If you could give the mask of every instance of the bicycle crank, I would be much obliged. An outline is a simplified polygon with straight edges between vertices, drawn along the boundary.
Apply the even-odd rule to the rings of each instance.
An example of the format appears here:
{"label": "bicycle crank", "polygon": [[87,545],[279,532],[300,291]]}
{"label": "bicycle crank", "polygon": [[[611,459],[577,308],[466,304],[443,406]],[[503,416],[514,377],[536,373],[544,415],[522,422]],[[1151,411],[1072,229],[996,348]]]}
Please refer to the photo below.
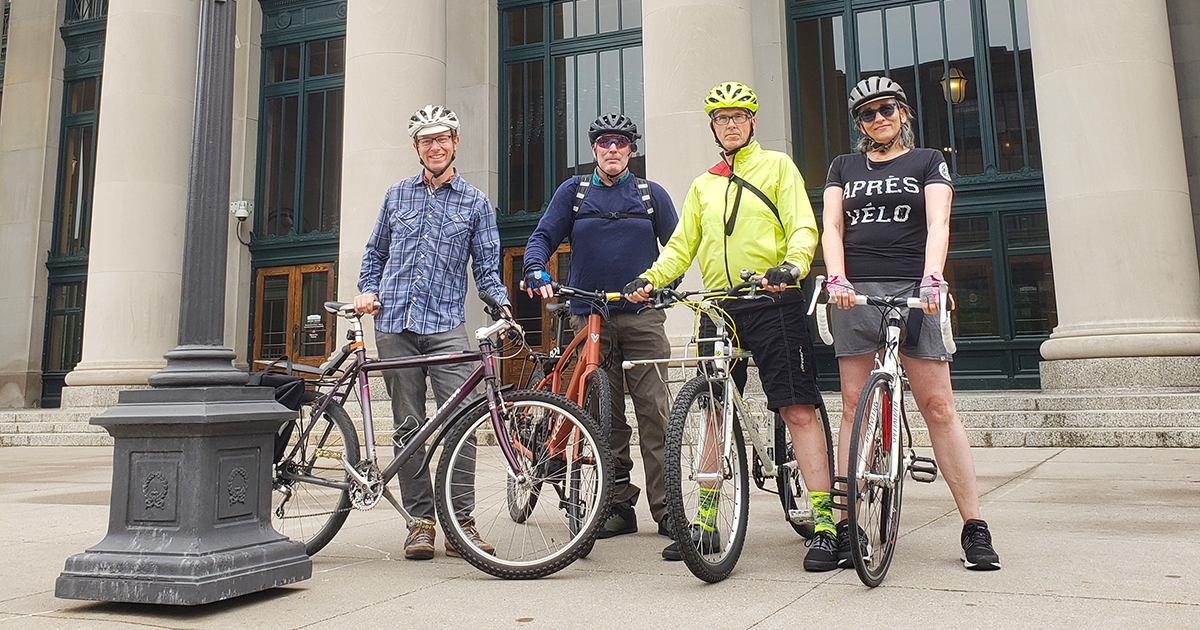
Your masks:
{"label": "bicycle crank", "polygon": [[362,461],[357,466],[352,475],[350,493],[349,493],[352,505],[357,510],[368,510],[374,507],[383,496],[386,486],[383,482],[382,476],[378,467],[375,463],[368,461]]}

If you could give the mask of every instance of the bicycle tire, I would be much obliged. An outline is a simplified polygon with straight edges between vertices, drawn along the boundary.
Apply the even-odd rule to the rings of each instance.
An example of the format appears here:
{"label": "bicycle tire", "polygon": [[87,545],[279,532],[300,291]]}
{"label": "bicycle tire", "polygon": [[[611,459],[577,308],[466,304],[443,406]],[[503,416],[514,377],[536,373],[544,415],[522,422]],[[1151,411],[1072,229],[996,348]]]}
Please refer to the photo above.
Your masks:
{"label": "bicycle tire", "polygon": [[350,478],[339,461],[326,456],[337,452],[353,465],[360,461],[359,443],[354,425],[343,407],[335,401],[329,401],[323,413],[314,418],[312,414],[324,400],[325,395],[309,390],[304,392],[296,427],[280,461],[273,466],[271,524],[277,532],[304,544],[307,555],[315,555],[331,541],[344,523],[352,507],[348,491],[287,478],[286,471],[297,472],[334,481],[344,481]]}
{"label": "bicycle tire", "polygon": [[[775,414],[775,444],[776,464],[779,469],[776,479],[778,492],[785,519],[798,534],[805,539],[811,539],[815,532],[813,523],[796,524],[789,516],[789,511],[795,506],[796,498],[802,496],[800,489],[800,472],[798,468],[784,469],[785,465],[795,459],[789,431],[779,414]],[[834,469],[832,435],[827,412],[823,405],[816,405],[816,412],[821,423],[825,440],[828,470],[832,472]],[[831,473],[830,488],[833,481]]]}
{"label": "bicycle tire", "polygon": [[593,369],[586,378],[582,400],[582,406],[596,421],[607,443],[611,445],[612,409],[612,398],[610,382],[607,373],[600,369]]}
{"label": "bicycle tire", "polygon": [[[903,403],[891,400],[891,374],[876,373],[868,379],[859,398],[851,434],[847,480],[847,500],[848,528],[852,535],[851,555],[857,574],[863,583],[871,587],[878,586],[884,579],[893,556],[898,533],[904,474],[902,469],[892,487],[872,482],[858,484],[859,453],[867,452],[865,472],[882,474],[888,472],[892,405]],[[894,455],[899,458],[903,452],[903,429],[899,433],[899,451]],[[864,547],[869,554],[866,558],[863,553]]]}
{"label": "bicycle tire", "polygon": [[[524,390],[505,393],[501,409],[508,434],[516,423],[529,420],[550,423],[562,422],[557,435],[564,436],[559,448],[546,448],[543,461],[533,461],[530,469],[538,476],[529,483],[541,482],[542,493],[548,486],[554,488],[560,500],[541,499],[522,524],[508,518],[507,494],[508,464],[493,433],[489,410],[482,406],[475,414],[461,419],[451,430],[437,465],[435,497],[438,516],[450,543],[468,563],[489,574],[506,579],[531,579],[553,574],[574,562],[594,541],[609,508],[614,473],[611,453],[594,420],[580,407],[559,394]],[[474,471],[474,509],[462,522],[453,513],[453,498],[465,488],[453,482],[451,473],[460,463]],[[483,551],[463,529],[466,524],[475,524],[482,538],[495,547],[493,553]],[[587,494],[573,501],[571,477],[578,476],[577,494]],[[569,525],[572,518],[580,519],[577,530]],[[469,445],[477,443],[473,456]]]}
{"label": "bicycle tire", "polygon": [[714,584],[728,577],[736,565],[745,542],[748,521],[749,477],[744,443],[740,424],[735,417],[732,429],[732,458],[722,463],[718,489],[716,513],[705,520],[712,525],[711,531],[698,523],[702,487],[696,479],[696,473],[712,473],[705,469],[714,467],[711,456],[704,453],[701,425],[710,423],[706,419],[723,412],[710,388],[710,383],[719,387],[722,381],[713,381],[701,374],[685,384],[675,401],[669,418],[664,457],[664,472],[668,513],[675,515],[696,515],[695,518],[671,518],[671,533],[678,545],[683,560],[691,572],[700,579]]}

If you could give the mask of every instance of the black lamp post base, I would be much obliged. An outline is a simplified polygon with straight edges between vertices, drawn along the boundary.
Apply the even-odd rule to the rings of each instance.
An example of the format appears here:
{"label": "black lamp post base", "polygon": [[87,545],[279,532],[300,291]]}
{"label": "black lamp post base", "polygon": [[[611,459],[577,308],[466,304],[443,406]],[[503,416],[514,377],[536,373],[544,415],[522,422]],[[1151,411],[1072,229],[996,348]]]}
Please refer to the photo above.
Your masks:
{"label": "black lamp post base", "polygon": [[56,597],[72,599],[186,605],[210,603],[310,578],[312,564],[301,543],[287,539],[272,528],[270,514],[274,441],[279,426],[296,414],[276,402],[271,387],[168,387],[120,392],[119,403],[89,422],[105,427],[114,438],[113,473],[108,534],[99,544],[68,559],[56,585]]}
{"label": "black lamp post base", "polygon": [[148,379],[148,384],[154,387],[196,387],[230,385],[245,385],[247,381],[247,374],[233,367],[232,362],[236,357],[236,353],[231,349],[219,346],[203,345],[181,345],[165,353],[167,364],[163,369]]}

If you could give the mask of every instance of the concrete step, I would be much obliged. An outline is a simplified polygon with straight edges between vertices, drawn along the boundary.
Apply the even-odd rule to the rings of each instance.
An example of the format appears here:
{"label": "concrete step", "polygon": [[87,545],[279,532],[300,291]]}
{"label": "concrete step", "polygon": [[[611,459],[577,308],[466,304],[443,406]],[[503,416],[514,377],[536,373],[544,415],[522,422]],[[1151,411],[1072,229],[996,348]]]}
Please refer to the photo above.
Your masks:
{"label": "concrete step", "polygon": [[114,442],[107,432],[102,431],[98,433],[58,433],[36,434],[0,434],[0,447],[5,446],[111,446]]}

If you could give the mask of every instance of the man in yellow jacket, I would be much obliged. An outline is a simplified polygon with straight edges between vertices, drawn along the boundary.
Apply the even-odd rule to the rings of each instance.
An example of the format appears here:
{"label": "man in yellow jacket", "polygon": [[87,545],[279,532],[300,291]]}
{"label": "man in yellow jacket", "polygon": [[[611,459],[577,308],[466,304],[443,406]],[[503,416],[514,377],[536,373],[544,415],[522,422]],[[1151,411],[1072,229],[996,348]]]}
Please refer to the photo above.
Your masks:
{"label": "man in yellow jacket", "polygon": [[[730,313],[742,347],[753,354],[770,410],[779,412],[790,431],[801,473],[811,495],[816,523],[803,566],[810,571],[828,571],[837,567],[836,530],[832,520],[827,447],[814,407],[821,401],[815,380],[815,362],[798,281],[807,276],[818,241],[818,230],[803,180],[793,161],[786,154],[762,149],[753,138],[758,101],[752,90],[741,83],[731,82],[716,85],[705,99],[705,111],[710,117],[710,129],[721,150],[722,161],[694,180],[682,207],[677,228],[652,267],[626,286],[624,292],[631,301],[645,301],[653,288],[678,277],[697,258],[706,288],[727,288],[741,281],[741,270],[752,270],[772,299],[730,301],[722,307]],[[720,544],[704,537],[716,535],[700,513],[692,525],[694,542],[701,547]],[[744,361],[732,371],[739,389],[744,389],[747,376]],[[679,550],[675,544],[663,551],[664,559],[679,559]],[[702,503],[715,505],[717,497],[702,497]]]}

